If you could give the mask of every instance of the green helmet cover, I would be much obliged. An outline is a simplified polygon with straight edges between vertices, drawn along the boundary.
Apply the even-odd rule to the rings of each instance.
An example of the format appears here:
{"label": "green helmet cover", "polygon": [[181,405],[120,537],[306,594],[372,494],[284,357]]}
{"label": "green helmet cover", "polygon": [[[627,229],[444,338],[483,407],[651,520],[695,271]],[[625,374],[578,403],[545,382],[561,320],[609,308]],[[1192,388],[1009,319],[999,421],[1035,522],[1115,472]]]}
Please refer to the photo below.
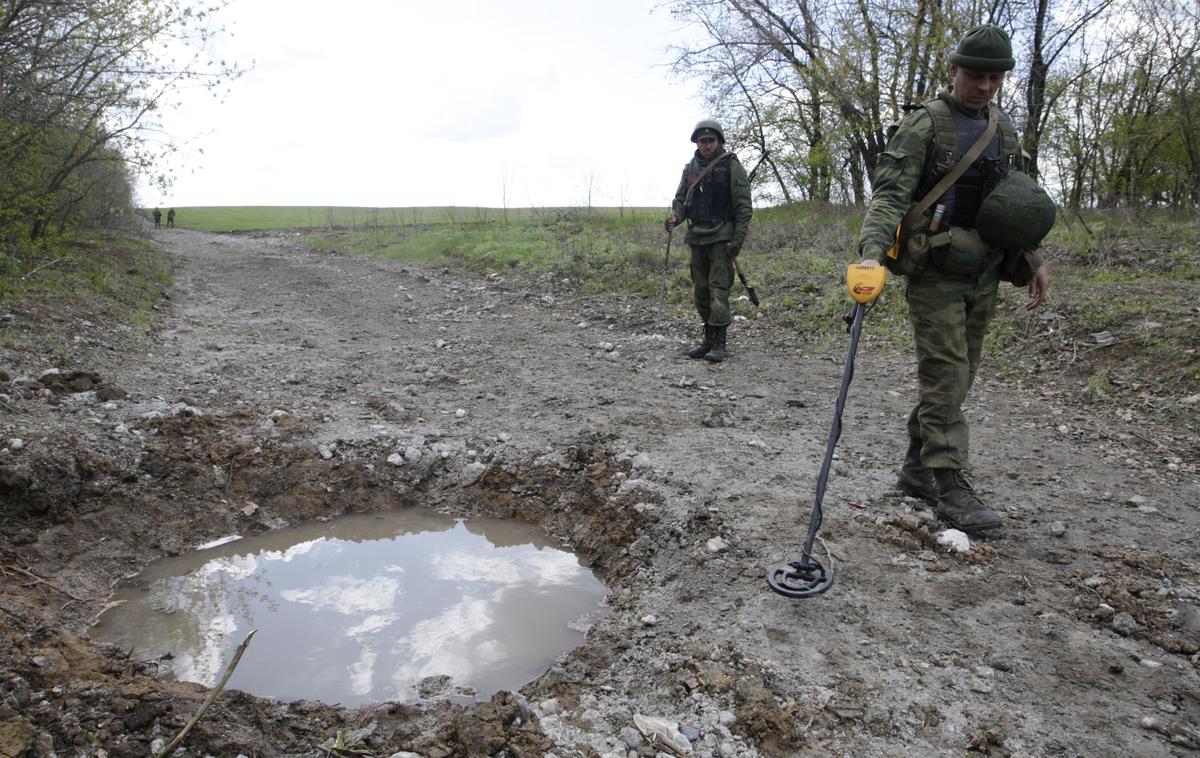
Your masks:
{"label": "green helmet cover", "polygon": [[725,143],[724,131],[718,121],[711,119],[704,119],[697,123],[692,133],[691,138],[691,142],[697,142],[703,131],[714,131],[719,143]]}
{"label": "green helmet cover", "polygon": [[996,185],[982,202],[976,217],[976,228],[981,238],[990,246],[997,248],[1027,250],[1036,248],[1054,226],[1057,210],[1055,204],[1046,191],[1024,172],[1011,169]]}

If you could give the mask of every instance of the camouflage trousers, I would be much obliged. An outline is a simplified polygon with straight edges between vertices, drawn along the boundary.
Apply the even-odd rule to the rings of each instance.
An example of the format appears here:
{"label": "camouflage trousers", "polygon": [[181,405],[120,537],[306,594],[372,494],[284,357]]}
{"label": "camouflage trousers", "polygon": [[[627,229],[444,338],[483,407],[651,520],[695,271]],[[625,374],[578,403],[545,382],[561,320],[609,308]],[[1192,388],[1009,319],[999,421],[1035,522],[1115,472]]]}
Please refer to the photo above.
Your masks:
{"label": "camouflage trousers", "polygon": [[733,265],[728,255],[728,241],[720,241],[715,243],[700,245],[690,245],[691,253],[690,273],[693,286],[694,302],[698,313],[705,323],[714,326],[727,326],[731,321],[729,302],[729,294],[732,286],[734,273]]}
{"label": "camouflage trousers", "polygon": [[909,278],[906,294],[913,331],[918,372],[919,398],[908,419],[907,428],[910,439],[920,441],[922,463],[929,468],[963,469],[969,464],[969,428],[962,412],[962,406],[979,367],[985,335],[995,311],[998,292],[998,267],[994,266],[978,276],[951,275],[930,266],[925,271]]}

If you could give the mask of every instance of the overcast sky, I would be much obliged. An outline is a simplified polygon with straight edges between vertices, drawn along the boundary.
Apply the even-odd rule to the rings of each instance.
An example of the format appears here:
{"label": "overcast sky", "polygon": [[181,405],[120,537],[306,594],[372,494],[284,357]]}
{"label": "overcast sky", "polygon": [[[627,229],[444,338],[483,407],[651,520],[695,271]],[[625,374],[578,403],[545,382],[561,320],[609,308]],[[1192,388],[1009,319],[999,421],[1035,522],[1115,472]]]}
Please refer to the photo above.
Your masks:
{"label": "overcast sky", "polygon": [[667,45],[685,43],[687,34],[655,0],[325,0],[235,0],[221,15],[230,33],[216,47],[219,56],[254,66],[221,102],[205,91],[189,92],[183,108],[163,114],[164,128],[187,148],[174,162],[175,184],[166,195],[143,184],[138,194],[142,205],[562,206],[587,204],[590,185],[592,205],[667,206],[693,146],[687,141],[694,123],[705,116],[697,84],[671,77]]}

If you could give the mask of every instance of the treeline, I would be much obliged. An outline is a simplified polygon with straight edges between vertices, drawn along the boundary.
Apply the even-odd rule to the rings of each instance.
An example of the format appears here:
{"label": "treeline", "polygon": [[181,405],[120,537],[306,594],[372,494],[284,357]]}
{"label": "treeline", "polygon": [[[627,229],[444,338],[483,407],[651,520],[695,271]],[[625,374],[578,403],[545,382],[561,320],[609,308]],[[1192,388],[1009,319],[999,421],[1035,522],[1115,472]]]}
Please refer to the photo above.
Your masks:
{"label": "treeline", "polygon": [[213,15],[224,3],[198,4],[181,0],[10,0],[0,3],[0,244],[10,245],[87,225],[108,224],[131,209],[134,171],[153,172],[157,161],[174,146],[157,128],[154,112],[170,105],[171,95],[186,85],[214,88],[237,74],[236,67],[208,59],[205,52],[216,29]]}
{"label": "treeline", "polygon": [[1200,199],[1200,6],[1193,0],[676,0],[669,5],[675,17],[704,31],[701,43],[676,48],[675,70],[707,82],[708,106],[728,123],[731,140],[769,153],[768,167],[756,181],[782,199],[864,203],[869,196],[871,175],[884,144],[887,124],[903,116],[906,106],[926,101],[949,84],[947,56],[965,31],[982,22],[996,23],[1012,33],[1017,67],[1007,78],[999,102],[1014,117],[1041,181],[1070,207],[1142,207],[1195,208]]}

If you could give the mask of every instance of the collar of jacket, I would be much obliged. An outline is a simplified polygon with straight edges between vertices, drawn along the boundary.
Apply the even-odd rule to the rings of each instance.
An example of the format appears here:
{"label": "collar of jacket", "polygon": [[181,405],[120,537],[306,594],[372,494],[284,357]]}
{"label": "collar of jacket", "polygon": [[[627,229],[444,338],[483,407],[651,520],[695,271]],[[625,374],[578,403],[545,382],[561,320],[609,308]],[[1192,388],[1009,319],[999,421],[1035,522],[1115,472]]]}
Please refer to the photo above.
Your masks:
{"label": "collar of jacket", "polygon": [[939,98],[944,100],[955,110],[972,118],[979,119],[987,119],[990,106],[994,105],[994,102],[977,111],[966,108],[955,98],[950,90],[946,90],[938,94]]}
{"label": "collar of jacket", "polygon": [[699,167],[707,166],[709,162],[716,159],[720,156],[725,153],[724,145],[720,145],[707,159],[703,157],[698,149],[695,151],[694,160]]}

